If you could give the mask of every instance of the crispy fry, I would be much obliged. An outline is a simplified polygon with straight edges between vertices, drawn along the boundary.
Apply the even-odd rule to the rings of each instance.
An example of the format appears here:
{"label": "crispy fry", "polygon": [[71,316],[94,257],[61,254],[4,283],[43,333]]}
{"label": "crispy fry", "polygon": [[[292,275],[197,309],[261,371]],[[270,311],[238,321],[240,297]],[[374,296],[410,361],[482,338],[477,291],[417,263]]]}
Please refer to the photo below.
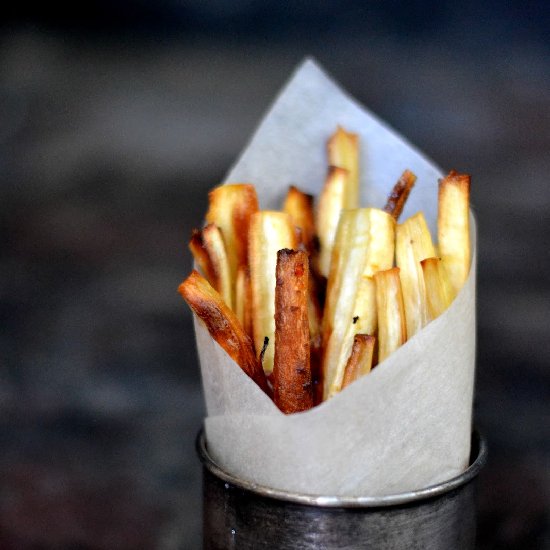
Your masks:
{"label": "crispy fry", "polygon": [[301,241],[305,249],[309,254],[311,258],[315,251],[315,230],[313,204],[314,197],[301,191],[296,186],[290,186],[283,205],[283,211],[289,214],[295,226],[299,228],[301,236]]}
{"label": "crispy fry", "polygon": [[235,289],[235,312],[246,333],[253,339],[252,318],[252,301],[250,275],[249,270],[247,266],[242,265],[238,268]]}
{"label": "crispy fry", "polygon": [[205,250],[207,251],[215,276],[213,287],[220,293],[230,308],[233,309],[233,288],[226,248],[223,236],[219,228],[213,224],[208,224],[202,231],[202,238]]}
{"label": "crispy fry", "polygon": [[265,352],[263,366],[267,375],[273,371],[275,319],[274,321],[277,251],[286,248],[294,249],[298,247],[293,224],[288,214],[274,211],[259,211],[252,216],[249,233],[249,260],[252,294],[252,312],[254,341],[256,350],[261,349],[265,336],[269,338],[269,344]]}
{"label": "crispy fry", "polygon": [[422,267],[428,310],[428,322],[436,318],[447,309],[451,302],[452,290],[445,271],[442,267],[440,259],[435,257],[425,259],[420,262]]}
{"label": "crispy fry", "polygon": [[342,385],[342,390],[360,377],[370,372],[372,366],[373,354],[375,342],[375,337],[365,334],[356,334],[354,337],[352,350],[346,365]]}
{"label": "crispy fry", "polygon": [[423,275],[420,261],[428,257],[433,257],[435,253],[430,233],[424,215],[420,212],[408,218],[404,223],[397,225],[396,234],[396,263],[399,268],[403,294],[407,327],[407,336],[410,338],[428,322],[428,313]]}
{"label": "crispy fry", "polygon": [[417,179],[415,174],[408,170],[405,170],[393,188],[392,191],[388,197],[386,204],[383,210],[391,215],[397,222],[402,212],[408,197]]}
{"label": "crispy fry", "polygon": [[406,341],[407,337],[404,306],[398,267],[393,268],[376,273],[374,277],[376,284],[376,296],[378,316],[378,352],[379,362],[381,362]]}
{"label": "crispy fry", "polygon": [[255,355],[251,340],[245,332],[234,313],[227,305],[218,292],[194,269],[187,279],[179,286],[178,291],[186,301],[193,311],[202,321],[206,326],[211,336],[243,370],[248,376],[254,380],[263,391],[269,393],[266,379],[260,363]]}
{"label": "crispy fry", "polygon": [[198,229],[193,229],[190,241],[188,245],[193,257],[203,276],[209,281],[212,286],[217,286],[216,275],[209,255],[204,245],[202,231]]}
{"label": "crispy fry", "polygon": [[287,414],[307,410],[313,406],[313,392],[310,364],[310,338],[308,318],[308,289],[309,267],[307,252],[284,249],[277,252],[275,303],[275,348],[273,374],[273,383],[274,401],[281,411]]}
{"label": "crispy fry", "polygon": [[327,144],[329,165],[346,169],[349,173],[349,184],[346,186],[343,206],[347,209],[354,209],[359,207],[359,162],[358,135],[353,133],[346,132],[342,127],[338,126],[336,132],[332,135]]}
{"label": "crispy fry", "polygon": [[208,223],[213,223],[221,229],[227,248],[232,283],[235,284],[238,265],[247,265],[249,225],[251,216],[259,209],[255,187],[250,184],[227,184],[214,188],[209,194],[209,208],[205,218]]}
{"label": "crispy fry", "polygon": [[320,196],[316,219],[316,227],[319,244],[319,252],[317,262],[317,270],[319,274],[328,279],[333,246],[341,212],[344,207],[344,199],[349,181],[349,172],[343,168],[331,167],[328,172],[323,189]]}
{"label": "crispy fry", "polygon": [[[370,279],[377,271],[391,267],[394,255],[395,227],[395,220],[388,214],[378,209],[367,208],[343,211],[340,220],[334,245],[323,318],[322,334],[324,351],[323,356],[324,400],[340,391],[346,362],[350,354],[354,335],[359,332],[373,332],[377,324],[372,320],[376,307]],[[353,319],[358,316],[360,318],[354,323]],[[357,325],[358,320],[362,322]]]}
{"label": "crispy fry", "polygon": [[438,241],[439,251],[453,291],[452,299],[456,296],[463,285],[468,275],[470,266],[469,210],[470,176],[452,171],[439,182],[438,207]]}

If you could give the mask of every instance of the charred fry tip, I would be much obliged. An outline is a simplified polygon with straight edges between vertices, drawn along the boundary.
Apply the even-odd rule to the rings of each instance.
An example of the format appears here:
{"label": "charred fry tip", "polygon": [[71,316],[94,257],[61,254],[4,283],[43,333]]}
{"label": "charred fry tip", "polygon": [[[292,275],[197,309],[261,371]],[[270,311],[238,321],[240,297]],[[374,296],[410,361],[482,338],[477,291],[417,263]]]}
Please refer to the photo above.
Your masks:
{"label": "charred fry tip", "polygon": [[410,193],[417,179],[415,174],[411,171],[407,169],[402,174],[394,186],[388,197],[386,204],[383,210],[391,215],[397,221],[401,214]]}

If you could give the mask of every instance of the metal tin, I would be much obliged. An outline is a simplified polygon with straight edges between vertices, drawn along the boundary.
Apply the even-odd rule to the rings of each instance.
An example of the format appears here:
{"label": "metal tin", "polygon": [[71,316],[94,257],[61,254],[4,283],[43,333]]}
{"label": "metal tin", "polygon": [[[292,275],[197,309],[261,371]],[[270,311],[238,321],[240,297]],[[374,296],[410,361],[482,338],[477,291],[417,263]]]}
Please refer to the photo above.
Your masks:
{"label": "metal tin", "polygon": [[205,549],[231,548],[246,549],[278,548],[283,549],[350,549],[354,548],[399,549],[462,549],[475,548],[475,520],[474,479],[486,461],[487,451],[486,443],[477,432],[473,431],[470,466],[462,474],[444,482],[418,490],[380,497],[344,497],[308,495],[287,492],[255,484],[235,477],[218,466],[209,456],[203,430],[197,436],[197,450],[203,464],[203,540]]}

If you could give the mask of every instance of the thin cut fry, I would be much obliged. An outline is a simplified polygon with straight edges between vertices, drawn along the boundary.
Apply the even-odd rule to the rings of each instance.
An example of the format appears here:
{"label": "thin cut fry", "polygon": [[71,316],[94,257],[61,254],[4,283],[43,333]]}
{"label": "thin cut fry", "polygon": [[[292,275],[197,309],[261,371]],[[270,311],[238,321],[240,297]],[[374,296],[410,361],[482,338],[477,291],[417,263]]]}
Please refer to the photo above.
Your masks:
{"label": "thin cut fry", "polygon": [[251,340],[244,331],[236,316],[219,294],[197,271],[193,270],[187,279],[179,286],[178,291],[186,301],[193,311],[202,321],[206,326],[211,336],[243,370],[246,374],[256,382],[264,392],[269,393],[266,378],[260,363],[255,355]]}
{"label": "thin cut fry", "polygon": [[342,390],[344,388],[362,376],[369,373],[372,367],[373,354],[375,342],[375,337],[367,334],[355,334],[353,343],[352,350],[345,369],[342,385]]}
{"label": "thin cut fry", "polygon": [[235,288],[235,312],[245,331],[253,339],[252,318],[252,301],[250,275],[248,267],[243,265],[238,268]]}
{"label": "thin cut fry", "polygon": [[222,296],[230,308],[233,309],[233,288],[230,270],[226,248],[223,236],[219,228],[213,224],[208,224],[202,231],[202,240],[211,262],[212,267],[215,274],[215,284],[212,285]]}
{"label": "thin cut fry", "polygon": [[277,252],[275,303],[275,347],[273,377],[273,392],[275,404],[286,414],[307,410],[313,406],[313,391],[310,364],[310,338],[308,318],[308,289],[309,267],[307,252],[284,249]]}
{"label": "thin cut fry", "polygon": [[426,292],[428,311],[428,320],[430,321],[436,318],[447,309],[451,302],[452,289],[442,266],[439,258],[434,257],[428,258],[421,261]]}
{"label": "thin cut fry", "polygon": [[433,257],[435,252],[430,233],[424,215],[420,212],[408,218],[404,223],[397,225],[396,234],[396,263],[400,270],[400,275],[403,292],[408,339],[416,333],[429,322],[424,281],[420,261],[428,257]]}
{"label": "thin cut fry", "polygon": [[283,211],[289,214],[295,226],[299,228],[301,236],[301,241],[306,251],[312,256],[315,250],[315,230],[313,206],[313,196],[300,191],[296,186],[290,186],[283,205]]}
{"label": "thin cut fry", "polygon": [[352,210],[343,210],[334,245],[323,318],[322,330],[324,351],[323,358],[324,400],[340,391],[346,363],[350,354],[354,335],[359,332],[373,332],[377,324],[372,320],[376,307],[370,279],[377,271],[391,267],[394,255],[395,227],[395,220],[388,214],[378,209],[367,208]]}
{"label": "thin cut fry", "polygon": [[358,135],[353,133],[346,132],[342,127],[338,126],[336,132],[332,135],[327,144],[329,165],[346,169],[349,173],[349,183],[346,187],[343,206],[347,209],[354,209],[359,207],[359,162]]}
{"label": "thin cut fry", "polygon": [[212,263],[203,241],[202,230],[197,229],[193,229],[190,241],[189,242],[189,248],[197,265],[205,278],[209,281],[211,285],[215,287],[217,283],[216,276]]}
{"label": "thin cut fry", "polygon": [[388,197],[386,204],[383,210],[392,215],[397,222],[402,212],[408,197],[417,179],[415,174],[408,170],[405,170],[393,188],[392,191]]}
{"label": "thin cut fry", "polygon": [[297,249],[297,242],[293,224],[288,214],[275,211],[259,211],[252,216],[249,233],[249,260],[252,294],[252,312],[254,341],[256,350],[261,350],[266,335],[269,339],[269,343],[264,355],[263,367],[267,375],[273,371],[275,319],[274,319],[277,251],[284,248]]}
{"label": "thin cut fry", "polygon": [[333,247],[339,220],[341,212],[344,207],[346,189],[349,184],[349,172],[343,168],[331,167],[328,172],[323,189],[320,196],[316,220],[316,227],[319,244],[319,251],[317,265],[317,270],[323,277],[328,278]]}
{"label": "thin cut fry", "polygon": [[398,267],[376,273],[374,277],[376,282],[376,294],[378,317],[378,352],[379,362],[381,362],[406,341],[407,337],[404,306]]}
{"label": "thin cut fry", "polygon": [[235,283],[238,266],[247,264],[249,226],[251,217],[259,208],[255,187],[250,184],[227,184],[214,188],[209,194],[209,208],[205,218],[208,223],[213,223],[221,229],[227,248],[232,283]]}
{"label": "thin cut fry", "polygon": [[438,239],[439,251],[453,291],[453,299],[458,293],[468,276],[470,265],[469,211],[470,176],[452,171],[439,182],[438,207]]}

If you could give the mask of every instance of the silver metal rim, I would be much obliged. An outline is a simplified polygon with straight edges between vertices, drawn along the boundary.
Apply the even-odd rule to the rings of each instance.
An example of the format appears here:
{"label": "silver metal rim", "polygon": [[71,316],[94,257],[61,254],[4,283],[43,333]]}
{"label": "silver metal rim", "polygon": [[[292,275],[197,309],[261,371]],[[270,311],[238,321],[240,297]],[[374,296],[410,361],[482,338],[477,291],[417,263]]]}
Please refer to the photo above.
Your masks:
{"label": "silver metal rim", "polygon": [[210,473],[224,481],[240,489],[252,492],[260,496],[306,505],[322,507],[356,508],[373,507],[385,507],[398,505],[440,496],[467,483],[474,478],[485,464],[487,459],[487,445],[485,440],[475,428],[472,434],[472,454],[470,466],[461,474],[446,481],[417,490],[383,496],[344,497],[294,493],[272,488],[251,482],[234,476],[217,465],[208,452],[204,432],[202,428],[197,435],[196,448],[202,463]]}

